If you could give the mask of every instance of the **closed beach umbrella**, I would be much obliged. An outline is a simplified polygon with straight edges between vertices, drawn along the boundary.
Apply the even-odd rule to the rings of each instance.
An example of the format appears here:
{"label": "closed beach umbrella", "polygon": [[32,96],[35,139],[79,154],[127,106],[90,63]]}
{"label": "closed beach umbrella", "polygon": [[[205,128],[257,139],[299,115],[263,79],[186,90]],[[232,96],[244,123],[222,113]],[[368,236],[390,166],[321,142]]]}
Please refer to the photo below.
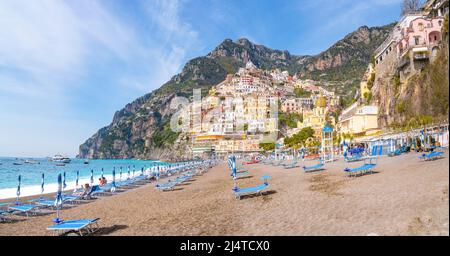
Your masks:
{"label": "closed beach umbrella", "polygon": [[135,175],[135,165],[133,165],[133,176],[132,176],[134,179]]}
{"label": "closed beach umbrella", "polygon": [[101,168],[101,176],[102,180],[104,176],[104,170],[105,169]]}
{"label": "closed beach umbrella", "polygon": [[63,175],[63,189],[65,189],[67,185],[66,182],[66,172],[64,172]]}
{"label": "closed beach umbrella", "polygon": [[41,178],[41,198],[44,191],[44,173],[42,173]]}
{"label": "closed beach umbrella", "polygon": [[94,182],[94,178],[93,169],[91,169],[91,173],[90,180],[91,186]]}
{"label": "closed beach umbrella", "polygon": [[76,189],[78,187],[79,183],[79,171],[77,171],[76,174]]}
{"label": "closed beach umbrella", "polygon": [[127,173],[127,179],[130,179],[130,166],[128,166]]}
{"label": "closed beach umbrella", "polygon": [[122,165],[120,168],[120,173],[119,180],[121,183],[122,173]]}
{"label": "closed beach umbrella", "polygon": [[144,167],[142,167],[141,170],[141,176],[144,175]]}
{"label": "closed beach umbrella", "polygon": [[112,176],[112,186],[111,191],[114,192],[115,192],[116,188],[115,179],[115,167],[113,167]]}
{"label": "closed beach umbrella", "polygon": [[232,163],[232,167],[233,179],[234,185],[233,190],[236,191],[237,191],[238,187],[237,189],[237,181],[236,183],[237,176],[236,163],[236,159],[234,155],[232,157],[231,155]]}
{"label": "closed beach umbrella", "polygon": [[18,185],[16,195],[17,195],[16,202],[17,206],[19,204],[19,200],[21,185],[21,175],[19,175],[18,178]]}
{"label": "closed beach umbrella", "polygon": [[54,205],[57,209],[57,215],[55,219],[53,221],[56,223],[60,223],[61,221],[59,217],[59,210],[63,203],[62,196],[62,180],[61,173],[59,173],[58,176],[58,188],[55,200]]}

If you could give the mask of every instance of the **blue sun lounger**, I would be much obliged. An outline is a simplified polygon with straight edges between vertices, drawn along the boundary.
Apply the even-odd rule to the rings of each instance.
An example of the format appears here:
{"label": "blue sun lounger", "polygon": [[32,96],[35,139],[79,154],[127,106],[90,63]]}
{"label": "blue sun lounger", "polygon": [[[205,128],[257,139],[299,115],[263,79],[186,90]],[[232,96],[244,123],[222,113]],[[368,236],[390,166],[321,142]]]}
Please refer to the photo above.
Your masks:
{"label": "blue sun lounger", "polygon": [[289,169],[293,168],[298,167],[297,163],[299,162],[296,160],[292,161],[291,163],[283,164],[282,164],[285,169]]}
{"label": "blue sun lounger", "polygon": [[264,183],[261,184],[253,187],[243,188],[238,188],[234,190],[236,200],[237,199],[241,199],[241,196],[251,194],[262,194],[263,190],[265,190],[268,186],[269,185],[267,181],[270,177],[271,176],[265,175],[260,178],[264,180]]}
{"label": "blue sun lounger", "polygon": [[35,214],[35,210],[37,207],[37,205],[29,204],[19,204],[17,205],[12,205],[8,207],[12,212],[13,213],[19,212],[20,213],[25,213],[28,218],[29,214],[30,213],[31,213]]}
{"label": "blue sun lounger", "polygon": [[71,220],[67,220],[49,227],[48,226],[47,230],[52,230],[54,233],[54,235],[58,234],[61,232],[66,232],[71,231],[76,232],[81,236],[83,236],[83,232],[84,230],[86,234],[91,234],[98,230],[98,222],[99,218],[95,219],[89,219]]}
{"label": "blue sun lounger", "polygon": [[52,208],[52,209],[55,208],[55,200],[41,198],[37,200],[32,201],[35,203],[41,206]]}
{"label": "blue sun lounger", "polygon": [[168,183],[157,184],[155,187],[156,189],[164,191],[173,190],[173,188],[178,184],[175,182],[166,182]]}
{"label": "blue sun lounger", "polygon": [[420,158],[426,161],[433,160],[437,160],[435,159],[442,158],[444,153],[445,152],[439,151],[434,151],[432,152],[427,154],[423,154]]}
{"label": "blue sun lounger", "polygon": [[401,149],[396,149],[396,150],[389,153],[388,154],[389,157],[397,156],[401,155],[401,151],[402,153]]}
{"label": "blue sun lounger", "polygon": [[311,172],[320,170],[324,170],[323,169],[324,164],[322,163],[320,163],[315,165],[309,166],[303,166],[303,171],[306,172]]}
{"label": "blue sun lounger", "polygon": [[352,162],[364,160],[361,155],[362,154],[354,154],[350,157],[346,157],[344,158],[346,162]]}
{"label": "blue sun lounger", "polygon": [[365,163],[365,164],[359,167],[353,168],[345,168],[344,171],[349,177],[353,175],[354,176],[358,175],[359,174],[363,174],[368,172],[372,172],[372,169],[377,165],[375,164],[369,163]]}

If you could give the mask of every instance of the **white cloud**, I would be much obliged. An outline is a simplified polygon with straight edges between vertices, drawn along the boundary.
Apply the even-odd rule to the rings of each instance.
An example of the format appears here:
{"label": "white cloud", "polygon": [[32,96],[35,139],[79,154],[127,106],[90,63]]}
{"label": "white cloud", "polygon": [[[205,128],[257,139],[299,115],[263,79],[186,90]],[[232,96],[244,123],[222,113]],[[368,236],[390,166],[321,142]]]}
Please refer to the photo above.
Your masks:
{"label": "white cloud", "polygon": [[[143,2],[146,16],[138,18],[143,20],[143,24],[122,13],[122,9],[113,9],[108,1],[67,1],[45,0],[39,1],[17,0],[2,0],[0,4],[0,106],[0,116],[10,116],[10,120],[15,120],[16,124],[9,126],[20,125],[20,120],[31,120],[19,130],[8,134],[0,132],[0,141],[12,151],[19,152],[27,146],[33,138],[40,143],[36,151],[47,151],[51,154],[62,145],[70,152],[75,152],[83,140],[91,136],[92,129],[81,129],[86,133],[80,134],[80,127],[86,126],[82,120],[72,120],[69,116],[77,117],[93,115],[89,110],[72,103],[87,101],[77,99],[79,90],[83,91],[82,95],[96,97],[93,93],[119,94],[122,98],[115,95],[110,95],[124,104],[158,87],[181,69],[192,48],[199,45],[197,32],[179,17],[183,2],[179,1],[167,1]],[[71,139],[66,142],[56,141],[51,134],[58,134],[58,138],[64,139],[64,134],[71,134]],[[89,127],[100,127],[105,124],[89,123]],[[102,108],[102,102],[98,102],[95,107]],[[36,117],[45,115],[45,120]],[[114,113],[117,109],[112,109],[108,112]],[[95,120],[91,116],[85,120]],[[59,131],[64,126],[64,132]]]}

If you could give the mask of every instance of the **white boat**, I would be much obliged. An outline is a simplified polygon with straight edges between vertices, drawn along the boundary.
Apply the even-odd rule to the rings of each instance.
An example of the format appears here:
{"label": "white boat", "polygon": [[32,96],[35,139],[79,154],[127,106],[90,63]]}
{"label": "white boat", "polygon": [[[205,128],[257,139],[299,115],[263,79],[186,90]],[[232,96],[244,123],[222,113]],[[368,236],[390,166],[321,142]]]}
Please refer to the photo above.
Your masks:
{"label": "white boat", "polygon": [[70,161],[70,158],[60,155],[56,155],[52,157],[51,160],[51,161],[55,162],[70,163],[71,159]]}

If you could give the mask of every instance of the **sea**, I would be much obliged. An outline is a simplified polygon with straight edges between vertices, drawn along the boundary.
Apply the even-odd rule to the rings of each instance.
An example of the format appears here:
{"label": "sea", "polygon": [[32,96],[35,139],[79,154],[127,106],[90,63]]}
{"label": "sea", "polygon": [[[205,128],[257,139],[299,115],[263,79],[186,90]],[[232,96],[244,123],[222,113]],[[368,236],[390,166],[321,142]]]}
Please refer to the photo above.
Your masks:
{"label": "sea", "polygon": [[[126,159],[110,160],[99,160],[71,159],[71,161],[63,166],[57,166],[58,162],[53,162],[46,158],[32,158],[0,157],[0,199],[7,199],[17,197],[18,176],[21,175],[21,183],[20,196],[28,196],[41,194],[42,173],[44,176],[44,193],[51,193],[57,191],[57,178],[59,173],[65,174],[66,190],[71,189],[75,189],[77,172],[79,172],[79,187],[83,184],[90,183],[91,170],[93,170],[94,176],[94,184],[97,184],[102,174],[102,168],[104,177],[111,182],[113,168],[117,169],[115,177],[116,181],[122,180],[136,176],[141,174],[141,168],[148,172],[150,167],[157,165],[171,165],[168,163],[159,161]],[[30,160],[34,163],[25,163],[25,160]],[[122,176],[119,175],[122,169]],[[128,170],[131,171],[128,177]],[[89,164],[84,164],[86,160]]]}

